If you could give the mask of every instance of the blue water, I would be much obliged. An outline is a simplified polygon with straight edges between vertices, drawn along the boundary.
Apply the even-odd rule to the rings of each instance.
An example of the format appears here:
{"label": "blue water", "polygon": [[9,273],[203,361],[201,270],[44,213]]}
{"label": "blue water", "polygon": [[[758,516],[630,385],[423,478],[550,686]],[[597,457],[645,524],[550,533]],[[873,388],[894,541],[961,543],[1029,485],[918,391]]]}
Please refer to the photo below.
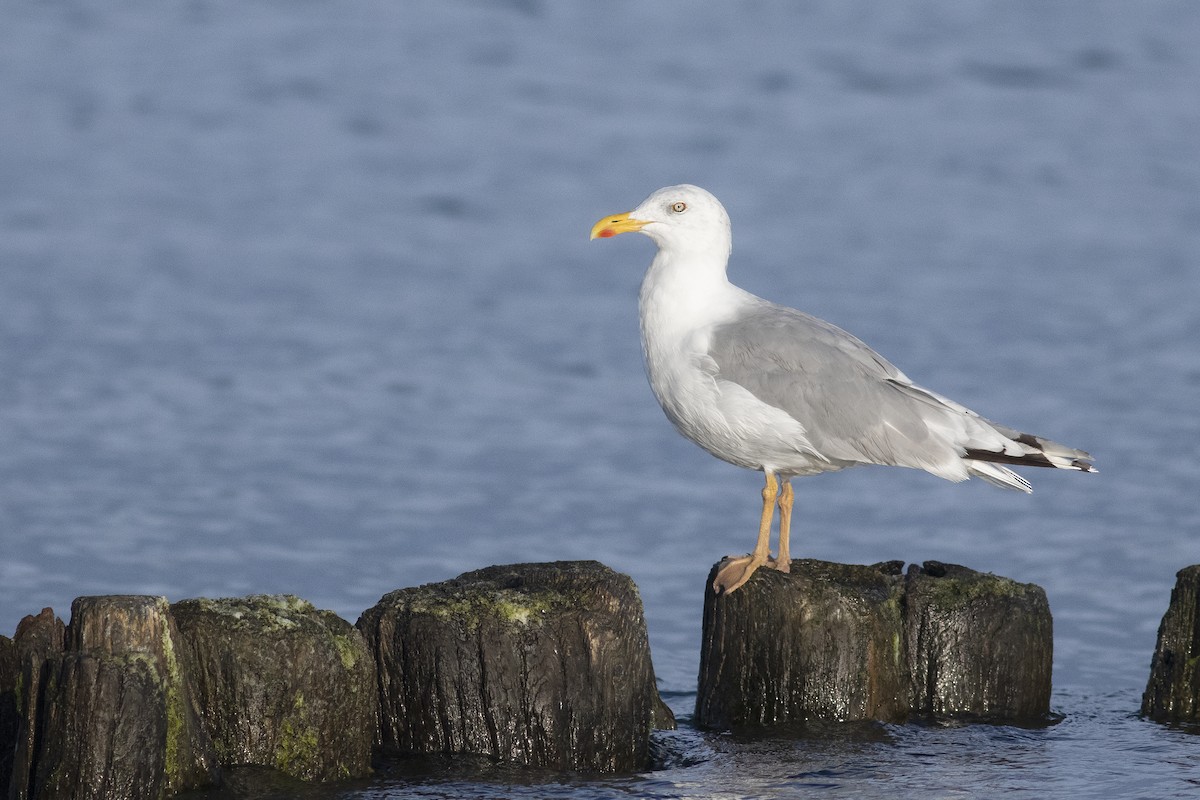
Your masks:
{"label": "blue water", "polygon": [[[340,797],[791,797],[1184,797],[1200,784],[1200,739],[1135,717],[1175,570],[1200,561],[1200,414],[1200,7],[1187,2],[660,3],[451,2],[98,4],[15,0],[0,12],[0,632],[48,604],[65,616],[77,594],[152,593],[182,598],[290,591],[353,620],[385,592],[496,563],[593,557],[633,576],[642,591],[658,675],[685,725],[665,741],[678,756],[667,770],[609,781],[432,772],[383,776]],[[864,338],[916,380],[999,421],[1093,451],[1100,474],[1026,472],[1037,491],[1029,497],[902,470],[867,469],[797,481],[796,555],[865,564],[890,559],[952,561],[1046,587],[1055,619],[1055,710],[1066,718],[1048,729],[904,726],[752,740],[698,733],[686,723],[695,689],[703,579],[717,557],[751,547],[761,477],[717,461],[677,436],[654,403],[641,371],[635,293],[653,245],[638,236],[588,243],[587,230],[602,215],[631,208],[655,187],[683,181],[704,185],[724,201],[734,222],[733,279],[750,290],[830,319]]]}

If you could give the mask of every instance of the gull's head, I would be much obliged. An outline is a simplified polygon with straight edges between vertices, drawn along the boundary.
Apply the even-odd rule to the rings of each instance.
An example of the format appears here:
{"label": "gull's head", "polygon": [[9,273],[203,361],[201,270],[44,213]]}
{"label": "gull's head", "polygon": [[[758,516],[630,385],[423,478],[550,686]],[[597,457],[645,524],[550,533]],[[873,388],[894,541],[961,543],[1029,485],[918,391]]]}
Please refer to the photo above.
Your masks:
{"label": "gull's head", "polygon": [[602,218],[592,227],[590,239],[611,237],[626,232],[640,232],[654,240],[660,249],[717,251],[728,257],[731,245],[731,235],[729,218],[721,203],[709,192],[693,185],[684,184],[658,189],[632,211]]}

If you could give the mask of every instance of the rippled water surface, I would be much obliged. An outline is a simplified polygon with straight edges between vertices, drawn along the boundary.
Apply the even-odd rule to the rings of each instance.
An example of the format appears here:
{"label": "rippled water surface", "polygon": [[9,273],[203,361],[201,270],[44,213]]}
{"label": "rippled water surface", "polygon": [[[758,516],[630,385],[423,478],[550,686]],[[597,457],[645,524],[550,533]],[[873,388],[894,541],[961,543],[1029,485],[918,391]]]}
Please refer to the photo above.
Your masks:
{"label": "rippled water surface", "polygon": [[755,740],[683,729],[663,736],[668,768],[641,776],[596,781],[458,764],[407,767],[313,797],[1185,797],[1198,790],[1200,739],[1135,717],[1175,570],[1198,561],[1200,414],[1200,10],[1191,3],[567,3],[539,2],[94,4],[17,0],[0,13],[0,632],[48,604],[64,615],[77,594],[152,593],[178,598],[290,591],[353,620],[385,592],[496,563],[593,557],[633,576],[642,590],[661,687],[685,717],[694,697],[703,579],[717,557],[751,547],[761,477],[716,461],[677,436],[654,403],[641,372],[635,292],[653,245],[637,236],[588,244],[590,224],[671,182],[697,182],[722,197],[734,222],[733,279],[753,291],[821,315],[860,335],[915,379],[995,419],[1093,451],[1100,475],[1026,473],[1038,490],[1029,497],[902,470],[867,469],[797,481],[798,554],[844,562],[939,559],[1045,586],[1056,619],[1055,708],[1064,721],[1046,728],[900,726],[832,729]]}

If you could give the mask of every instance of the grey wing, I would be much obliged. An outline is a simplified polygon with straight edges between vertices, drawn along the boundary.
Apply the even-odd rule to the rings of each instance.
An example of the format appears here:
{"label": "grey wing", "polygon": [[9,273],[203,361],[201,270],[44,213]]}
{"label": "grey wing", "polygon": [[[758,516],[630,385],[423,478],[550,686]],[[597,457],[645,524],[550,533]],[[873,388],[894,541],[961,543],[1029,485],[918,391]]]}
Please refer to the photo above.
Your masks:
{"label": "grey wing", "polygon": [[904,374],[860,340],[824,320],[764,301],[738,318],[715,328],[708,349],[717,369],[716,379],[737,383],[767,404],[783,410],[803,425],[813,446],[827,458],[840,461],[915,467],[943,473],[947,462],[958,461],[964,452],[940,429],[955,426],[949,419],[960,414],[930,398],[913,397],[913,384]]}

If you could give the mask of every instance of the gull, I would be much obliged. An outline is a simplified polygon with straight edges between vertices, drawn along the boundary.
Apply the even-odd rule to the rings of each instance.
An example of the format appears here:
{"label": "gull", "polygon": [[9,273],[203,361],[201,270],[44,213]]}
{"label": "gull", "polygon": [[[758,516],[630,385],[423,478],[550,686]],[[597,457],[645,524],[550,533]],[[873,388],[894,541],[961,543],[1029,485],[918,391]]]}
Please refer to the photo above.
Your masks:
{"label": "gull", "polygon": [[[787,573],[790,569],[789,536],[794,495],[789,479],[870,464],[916,468],[957,483],[974,475],[1000,487],[1031,492],[1031,483],[1003,465],[1036,466],[1094,472],[1090,454],[989,421],[959,403],[919,386],[862,341],[830,323],[800,311],[765,300],[732,284],[726,274],[732,239],[728,214],[716,197],[699,187],[684,184],[657,190],[632,211],[602,218],[591,229],[591,240],[637,231],[653,240],[658,249],[638,292],[641,336],[649,385],[666,415],[680,433],[719,459],[765,473],[758,538],[752,554],[723,558],[712,585],[716,594],[735,592],[764,564]],[[778,558],[770,557],[770,536],[776,505],[779,513]]]}

